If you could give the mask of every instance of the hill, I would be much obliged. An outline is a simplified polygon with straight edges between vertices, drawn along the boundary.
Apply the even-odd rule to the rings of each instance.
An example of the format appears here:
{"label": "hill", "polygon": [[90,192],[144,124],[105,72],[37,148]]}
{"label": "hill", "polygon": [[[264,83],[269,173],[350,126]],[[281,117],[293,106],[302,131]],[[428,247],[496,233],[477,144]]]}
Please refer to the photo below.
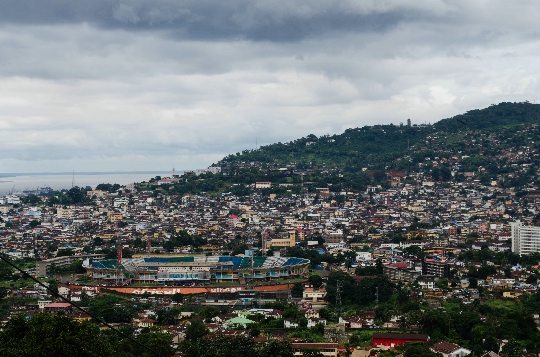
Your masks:
{"label": "hill", "polygon": [[478,109],[450,118],[441,120],[432,125],[414,125],[410,127],[403,125],[379,125],[348,129],[342,134],[322,136],[318,137],[312,134],[290,142],[267,145],[255,150],[248,150],[227,156],[216,165],[224,167],[234,167],[247,162],[257,162],[261,167],[282,166],[293,164],[299,169],[311,167],[338,167],[346,172],[354,172],[366,167],[370,169],[386,169],[398,158],[406,155],[409,149],[419,142],[424,140],[430,135],[439,134],[461,133],[471,131],[488,131],[520,125],[540,122],[540,106],[528,102],[520,103],[513,103],[505,102],[482,109]]}
{"label": "hill", "polygon": [[223,169],[219,174],[186,175],[176,182],[159,184],[155,181],[141,184],[141,188],[151,189],[157,197],[159,192],[170,194],[219,194],[228,192],[242,196],[252,192],[251,184],[260,181],[270,181],[273,187],[260,190],[262,194],[316,192],[316,188],[324,187],[333,192],[364,192],[369,185],[379,185],[384,188],[390,187],[393,179],[403,183],[416,184],[418,180],[449,181],[479,180],[486,185],[496,181],[501,188],[509,187],[524,190],[531,184],[540,185],[536,178],[535,171],[540,162],[540,105],[526,103],[502,103],[442,120],[432,125],[379,125],[348,129],[342,134],[317,137],[311,135],[286,143],[278,143],[228,156],[216,164]]}

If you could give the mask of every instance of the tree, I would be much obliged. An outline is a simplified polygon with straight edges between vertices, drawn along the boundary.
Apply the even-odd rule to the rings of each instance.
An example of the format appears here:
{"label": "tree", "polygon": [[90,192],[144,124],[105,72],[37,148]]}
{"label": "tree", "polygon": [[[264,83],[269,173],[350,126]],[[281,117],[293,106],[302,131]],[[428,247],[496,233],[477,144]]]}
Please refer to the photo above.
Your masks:
{"label": "tree", "polygon": [[220,309],[214,306],[205,306],[199,311],[199,315],[203,317],[208,320],[209,319],[211,319],[220,314]]}
{"label": "tree", "polygon": [[74,255],[74,251],[73,250],[69,248],[64,248],[66,249],[59,249],[56,256],[59,257],[68,256],[72,256]]}
{"label": "tree", "polygon": [[35,227],[40,225],[42,223],[38,220],[33,220],[29,223],[29,227],[31,228],[35,228]]}
{"label": "tree", "polygon": [[172,301],[177,302],[175,303],[179,303],[183,302],[184,298],[183,294],[179,293],[176,293],[172,295]]}
{"label": "tree", "polygon": [[77,322],[67,317],[48,314],[40,314],[27,320],[22,314],[12,318],[0,333],[0,356],[8,357],[34,356],[38,357],[55,356],[59,357],[78,356],[86,357],[113,356],[113,352],[110,344],[104,343],[100,337],[99,328],[87,322]]}
{"label": "tree", "polygon": [[[137,337],[137,341],[157,353],[161,356],[172,356],[174,353],[174,349],[171,347],[172,343],[172,336],[168,333],[164,333],[160,331],[150,331],[148,332],[143,332]],[[144,349],[140,355],[142,357],[154,357],[156,354]]]}
{"label": "tree", "polygon": [[314,287],[312,288],[318,289],[322,285],[323,281],[321,276],[317,274],[313,274],[315,275],[311,275],[308,279],[309,283]]}
{"label": "tree", "polygon": [[195,320],[191,322],[191,323],[187,328],[185,333],[187,341],[196,341],[202,338],[206,335],[207,335],[209,331],[201,320]]}
{"label": "tree", "polygon": [[55,294],[58,294],[58,284],[56,280],[54,279],[50,279],[47,281],[49,289]]}
{"label": "tree", "polygon": [[281,341],[276,340],[272,340],[262,348],[260,352],[260,357],[294,357],[294,352],[292,346],[290,342],[285,340]]}
{"label": "tree", "polygon": [[302,284],[303,283],[298,282],[294,284],[291,290],[291,293],[292,297],[299,298],[301,298],[303,295],[304,288]]}
{"label": "tree", "polygon": [[440,355],[430,350],[425,344],[421,343],[410,343],[406,345],[406,349],[404,353],[404,357],[437,357]]}
{"label": "tree", "polygon": [[503,346],[501,350],[501,357],[521,357],[523,354],[523,348],[519,342],[515,340],[511,340]]}
{"label": "tree", "polygon": [[132,305],[124,304],[124,300],[118,297],[111,295],[103,294],[93,299],[92,298],[89,308],[90,313],[103,319],[107,322],[112,323],[130,322],[135,312],[131,306]]}
{"label": "tree", "polygon": [[3,261],[0,261],[0,280],[6,280],[11,278],[13,274],[13,268],[9,265]]}

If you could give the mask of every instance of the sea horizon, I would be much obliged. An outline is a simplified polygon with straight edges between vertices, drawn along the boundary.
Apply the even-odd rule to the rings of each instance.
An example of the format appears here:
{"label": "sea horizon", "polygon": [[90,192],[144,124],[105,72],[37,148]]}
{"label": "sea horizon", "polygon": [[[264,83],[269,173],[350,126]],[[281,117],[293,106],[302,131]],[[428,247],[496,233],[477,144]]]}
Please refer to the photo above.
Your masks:
{"label": "sea horizon", "polygon": [[[104,183],[125,185],[132,183],[137,183],[149,180],[157,176],[167,177],[172,175],[172,170],[164,170],[162,171],[120,171],[98,172],[94,171],[88,172],[56,172],[34,173],[4,173],[0,174],[0,195],[11,194],[23,194],[23,191],[30,190],[34,190],[40,187],[49,187],[55,190],[69,189],[75,186],[84,188],[89,187],[95,188],[99,184]],[[174,173],[182,173],[187,170],[179,170]]]}

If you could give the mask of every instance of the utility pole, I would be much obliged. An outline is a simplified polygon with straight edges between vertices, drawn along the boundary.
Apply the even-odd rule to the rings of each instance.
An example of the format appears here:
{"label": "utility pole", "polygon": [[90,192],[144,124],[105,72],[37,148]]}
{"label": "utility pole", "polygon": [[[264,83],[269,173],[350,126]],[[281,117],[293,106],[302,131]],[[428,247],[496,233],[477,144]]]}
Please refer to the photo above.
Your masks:
{"label": "utility pole", "polygon": [[378,291],[378,287],[376,287],[376,307],[378,307],[379,297]]}

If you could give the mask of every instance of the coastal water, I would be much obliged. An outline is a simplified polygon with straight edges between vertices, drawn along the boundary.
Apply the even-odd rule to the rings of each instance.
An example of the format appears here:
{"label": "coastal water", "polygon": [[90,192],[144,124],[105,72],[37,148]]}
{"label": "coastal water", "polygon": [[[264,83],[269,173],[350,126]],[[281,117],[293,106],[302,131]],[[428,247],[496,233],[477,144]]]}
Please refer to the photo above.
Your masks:
{"label": "coastal water", "polygon": [[71,188],[73,183],[76,186],[83,187],[90,186],[94,188],[101,183],[105,183],[125,185],[130,183],[148,181],[156,176],[167,177],[171,177],[171,171],[166,172],[154,171],[139,171],[137,172],[99,172],[69,173],[35,173],[13,174],[0,174],[0,195],[11,193],[20,194],[25,190],[34,190],[40,187],[44,187],[48,186],[55,190],[67,189]]}

